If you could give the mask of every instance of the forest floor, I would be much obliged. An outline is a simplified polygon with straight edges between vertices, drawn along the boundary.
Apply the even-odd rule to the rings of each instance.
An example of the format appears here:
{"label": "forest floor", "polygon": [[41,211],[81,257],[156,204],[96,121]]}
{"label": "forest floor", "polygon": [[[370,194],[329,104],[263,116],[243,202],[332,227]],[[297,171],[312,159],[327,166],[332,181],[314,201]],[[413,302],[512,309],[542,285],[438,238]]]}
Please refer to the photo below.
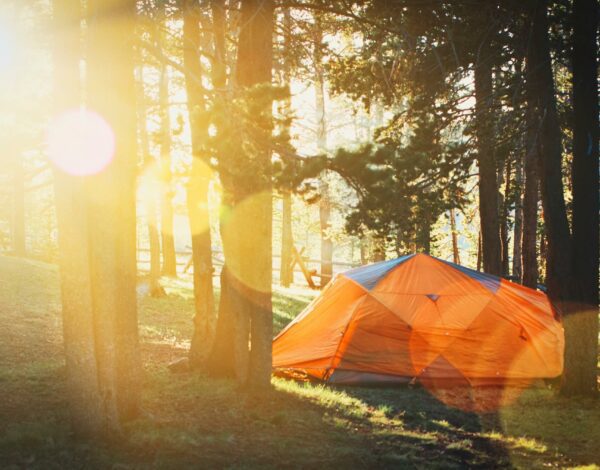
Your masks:
{"label": "forest floor", "polygon": [[[144,377],[143,416],[125,427],[126,438],[117,443],[77,442],[69,435],[68,412],[64,391],[64,373],[57,268],[43,263],[0,256],[0,468],[115,468],[358,468],[387,467],[414,468],[485,468],[600,467],[600,407],[598,402],[562,399],[544,387],[526,391],[512,403],[492,413],[477,414],[444,405],[424,388],[339,388],[274,379],[273,393],[257,398],[236,389],[232,383],[189,373],[172,374],[166,367],[169,362],[185,355],[192,326],[192,295],[189,279],[164,281],[169,296],[156,300],[140,294],[139,307]],[[303,290],[277,290],[274,297],[275,328],[278,332],[315,294]]]}

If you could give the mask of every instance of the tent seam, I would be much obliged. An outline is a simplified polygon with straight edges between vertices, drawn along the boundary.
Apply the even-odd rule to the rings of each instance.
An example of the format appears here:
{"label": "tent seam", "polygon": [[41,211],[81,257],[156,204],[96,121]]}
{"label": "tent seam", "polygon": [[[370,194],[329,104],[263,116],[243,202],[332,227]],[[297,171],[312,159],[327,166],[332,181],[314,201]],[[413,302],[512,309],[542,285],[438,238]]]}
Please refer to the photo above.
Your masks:
{"label": "tent seam", "polygon": [[[405,258],[393,266],[380,277],[370,289],[351,278],[345,273],[341,273],[345,277],[360,285],[364,289],[369,292],[373,289],[389,275],[393,271],[400,267],[400,266],[413,259],[416,255],[415,253],[411,253],[395,260],[396,261],[400,260],[401,258]],[[383,263],[394,260],[388,260],[381,263]],[[359,267],[355,269],[360,269]],[[370,265],[366,265],[365,267]]]}
{"label": "tent seam", "polygon": [[352,322],[353,322],[359,308],[366,300],[370,296],[368,291],[366,291],[366,294],[355,307],[355,308],[346,326],[343,331],[337,346],[335,350],[330,364],[326,371],[327,378],[324,380],[328,381],[331,375],[335,369],[333,369],[333,365],[335,361],[342,343]]}

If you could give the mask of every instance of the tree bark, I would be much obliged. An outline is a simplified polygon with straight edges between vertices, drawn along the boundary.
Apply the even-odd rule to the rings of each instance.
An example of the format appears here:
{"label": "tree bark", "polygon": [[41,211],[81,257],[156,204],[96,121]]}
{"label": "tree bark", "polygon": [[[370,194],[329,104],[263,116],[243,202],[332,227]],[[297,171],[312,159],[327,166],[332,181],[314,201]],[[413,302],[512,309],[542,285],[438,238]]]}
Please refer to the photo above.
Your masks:
{"label": "tree bark", "polygon": [[547,0],[540,0],[534,8],[531,38],[527,53],[527,79],[531,82],[534,104],[541,118],[540,135],[540,167],[542,204],[547,238],[546,282],[549,296],[559,305],[569,299],[571,282],[571,241],[565,203],[562,176],[562,150],[561,131],[558,120],[553,76],[548,35]]}
{"label": "tree bark", "polygon": [[508,225],[509,211],[508,204],[508,200],[510,192],[511,172],[511,162],[509,158],[505,165],[505,170],[504,182],[505,186],[504,195],[499,194],[499,200],[501,212],[500,230],[500,234],[502,249],[502,276],[507,276],[510,274],[509,269],[510,265],[509,260],[509,247],[510,239]]}
{"label": "tree bark", "polygon": [[538,212],[539,192],[538,164],[539,160],[539,136],[540,124],[539,115],[536,109],[534,85],[531,80],[526,80],[527,109],[526,114],[526,150],[524,166],[525,182],[523,201],[522,259],[523,271],[522,281],[523,285],[536,289],[538,282],[539,272],[538,268],[537,245]]}
{"label": "tree bark", "polygon": [[361,265],[366,265],[369,261],[369,249],[370,241],[368,236],[364,236],[359,239],[360,245],[360,255]]}
{"label": "tree bark", "polygon": [[482,240],[481,233],[481,229],[478,233],[477,240],[477,252],[476,267],[477,271],[481,271],[482,265],[482,243],[481,238]]}
{"label": "tree bark", "polygon": [[[240,385],[248,382],[253,389],[260,390],[270,387],[271,368],[272,320],[271,288],[272,276],[272,207],[271,154],[268,145],[263,144],[270,139],[272,128],[269,100],[259,99],[258,94],[261,86],[270,86],[272,77],[272,43],[274,8],[272,0],[242,0],[237,62],[235,71],[236,91],[253,114],[253,123],[241,122],[236,130],[245,133],[246,146],[234,150],[231,146],[219,155],[219,168],[223,189],[221,229],[227,276],[227,305],[231,307],[235,321],[234,342],[235,374]],[[223,130],[217,129],[217,133],[233,132],[222,122]],[[220,344],[216,344],[213,353],[223,349]],[[211,358],[211,362],[218,362],[218,358]],[[217,332],[218,338],[222,337],[222,332]]]}
{"label": "tree bark", "polygon": [[230,287],[230,275],[225,264],[220,272],[220,290],[219,313],[216,328],[215,337],[207,363],[208,372],[213,376],[231,378],[235,377],[236,366],[235,343],[234,339],[236,327],[233,298],[235,292]]}
{"label": "tree bark", "polygon": [[[531,79],[541,120],[540,138],[541,152],[540,166],[541,172],[541,192],[547,244],[546,279],[548,295],[564,316],[565,342],[565,363],[560,392],[566,395],[596,394],[595,376],[597,341],[597,332],[591,333],[597,324],[597,309],[592,315],[578,314],[576,278],[574,279],[574,260],[572,243],[564,198],[562,175],[562,150],[561,131],[558,119],[548,35],[547,1],[540,1],[533,12],[532,40],[528,53],[529,74],[527,78]],[[586,29],[585,24],[590,18],[583,18],[591,13],[586,10],[575,15],[582,20],[577,22],[576,44],[585,35],[580,28]],[[593,117],[582,110],[588,108],[578,89],[576,123],[585,115],[586,119]],[[579,164],[574,156],[574,178],[581,191],[585,186],[582,182]],[[577,60],[578,76],[586,67],[578,68],[581,64],[590,61],[582,49]],[[578,222],[579,237],[587,238],[584,233],[591,229],[584,220],[582,225]],[[579,204],[582,196],[579,192],[578,203],[574,205],[574,213],[591,215]],[[581,148],[580,133],[575,139],[575,148],[580,157]],[[597,247],[597,240],[591,244]],[[585,99],[591,99],[589,93]],[[597,227],[590,230],[596,231]]]}
{"label": "tree bark", "polygon": [[[292,197],[291,192],[287,189],[282,190],[282,219],[280,271],[280,284],[284,287],[289,287],[293,281],[293,272],[291,265],[293,258],[292,250],[293,246],[292,205]],[[283,81],[285,86],[290,86],[291,77],[290,72],[291,67],[289,58],[292,53],[291,36],[291,14],[289,8],[284,8],[284,48]],[[290,113],[291,99],[287,99],[283,106],[283,114],[287,115]],[[289,135],[289,128],[287,132]]]}
{"label": "tree bark", "polygon": [[321,241],[321,289],[332,279],[333,263],[333,244],[331,240],[329,232],[331,227],[330,222],[331,204],[329,192],[329,186],[326,180],[324,175],[319,183],[319,190],[321,197],[319,203],[319,214]]}
{"label": "tree bark", "polygon": [[[148,236],[150,261],[149,280],[149,289],[151,297],[159,297],[165,294],[164,290],[160,284],[160,236],[158,228],[158,208],[156,195],[151,186],[148,190],[144,192],[144,203]],[[151,179],[156,175],[153,174],[151,166],[155,163],[150,153],[148,132],[147,129],[147,120],[146,105],[144,87],[143,67],[139,67],[139,77],[137,101],[138,117],[138,131],[139,132],[143,166],[151,174],[143,174],[142,177],[146,177]]]}
{"label": "tree bark", "polygon": [[[323,34],[320,19],[317,15],[315,19],[314,34],[314,58],[315,78],[314,82],[315,90],[315,100],[317,129],[316,133],[317,139],[317,149],[321,152],[325,152],[327,145],[327,128],[325,98],[325,85],[322,61],[322,36]],[[329,185],[326,179],[327,175],[323,173],[319,186],[320,199],[319,202],[319,211],[321,242],[321,286],[323,288],[328,283],[332,276],[332,271],[333,245],[329,233],[330,226],[331,204],[329,192]]]}
{"label": "tree bark", "polygon": [[23,157],[21,153],[20,144],[12,145],[13,151],[13,155],[11,155],[13,159],[13,206],[12,229],[12,250],[14,255],[19,256],[25,256],[26,252],[25,212],[25,178],[23,164]]}
{"label": "tree bark", "polygon": [[456,222],[455,211],[454,209],[450,209],[449,213],[451,233],[452,246],[453,258],[453,262],[456,264],[460,264],[460,254],[458,244],[458,235],[456,227]]}
{"label": "tree bark", "polygon": [[574,0],[573,7],[574,42],[572,59],[573,69],[573,104],[574,112],[572,181],[573,187],[573,211],[572,215],[573,231],[573,273],[575,304],[574,312],[565,319],[565,325],[572,341],[567,350],[565,371],[561,391],[564,395],[597,395],[598,322],[599,228],[599,142],[598,67],[597,56],[598,4],[598,0]]}
{"label": "tree bark", "polygon": [[136,218],[135,195],[136,163],[136,117],[133,49],[136,6],[134,0],[88,0],[88,95],[90,108],[104,117],[114,132],[116,145],[113,160],[101,173],[89,177],[89,216],[92,300],[94,311],[96,355],[103,406],[109,430],[118,430],[120,420],[134,417],[139,412],[140,389],[140,365],[137,324],[136,289]]}
{"label": "tree bark", "polygon": [[[242,251],[254,256],[249,256],[250,270],[258,283],[250,298],[253,304],[251,320],[251,345],[249,371],[249,380],[252,387],[256,389],[270,388],[272,363],[272,339],[273,335],[271,290],[272,280],[272,208],[271,153],[268,149],[258,148],[256,156],[263,174],[257,181],[257,190],[264,195],[257,199],[251,220],[256,224],[256,234],[253,242]],[[272,0],[242,0],[242,25],[247,25],[240,30],[237,66],[237,78],[239,86],[248,87],[260,84],[271,84],[272,76],[272,67],[274,16],[274,4]]]}
{"label": "tree bark", "polygon": [[214,49],[215,58],[212,66],[212,79],[213,85],[219,97],[222,97],[226,91],[227,81],[227,71],[226,67],[227,61],[226,34],[226,26],[225,7],[224,0],[211,0],[210,3],[213,23]]}
{"label": "tree bark", "polygon": [[172,147],[169,96],[169,85],[168,68],[166,64],[161,63],[159,86],[159,105],[161,122],[160,127],[160,159],[162,184],[161,203],[161,233],[163,257],[163,264],[162,271],[163,275],[175,277],[177,273],[176,254],[173,227],[172,185],[171,154]]}
{"label": "tree bark", "polygon": [[515,198],[515,209],[513,235],[512,275],[518,282],[522,282],[522,276],[523,272],[522,267],[522,246],[523,224],[523,208],[522,195],[523,177],[522,156],[517,154],[515,168],[515,189],[516,193]]}
{"label": "tree bark", "polygon": [[[228,270],[228,264],[234,262],[228,254],[230,245],[236,245],[235,239],[229,240],[226,222],[223,218],[220,222],[220,228],[225,256],[225,261],[220,274],[220,293],[219,310],[217,318],[215,337],[207,362],[209,372],[212,376],[235,378],[241,368],[236,366],[241,363],[248,364],[248,338],[241,341],[243,345],[236,345],[237,333],[236,308],[245,308],[242,300],[237,297],[235,273]],[[212,110],[216,113],[225,113],[228,106],[228,97],[229,91],[227,81],[227,60],[225,42],[225,27],[226,21],[224,0],[210,0],[213,24],[214,42],[214,59],[212,65],[211,76],[215,92]],[[235,197],[236,185],[233,179],[232,170],[232,149],[221,146],[217,153],[220,175],[223,187],[222,214],[235,204]],[[229,133],[228,123],[219,121],[217,125],[217,131],[222,140]],[[246,326],[249,320],[248,312],[242,311],[246,316],[242,328],[247,331]]]}
{"label": "tree bark", "polygon": [[[84,182],[81,177],[71,176],[54,167],[54,185],[59,235],[58,242],[64,345],[66,362],[67,392],[73,430],[78,437],[89,437],[98,435],[104,430],[104,420],[102,411],[95,351],[94,321],[91,288],[87,217]],[[59,112],[78,107],[81,87],[79,72],[81,7],[80,0],[53,0],[54,41],[53,48],[55,110]]]}
{"label": "tree bark", "polygon": [[291,269],[293,240],[292,225],[292,197],[290,191],[284,191],[282,197],[282,235],[281,254],[280,277],[280,282],[283,287],[289,287],[293,281],[293,270]]}
{"label": "tree bark", "polygon": [[485,37],[482,42],[475,67],[475,95],[476,99],[475,112],[477,144],[477,158],[479,169],[479,208],[481,227],[483,270],[489,274],[501,275],[502,271],[501,245],[499,219],[499,200],[494,150],[493,121],[493,101],[492,68],[488,41]]}
{"label": "tree bark", "polygon": [[[400,228],[396,228],[395,233],[394,242],[394,246],[397,257],[399,257],[403,255],[404,251],[404,247],[403,232]],[[362,252],[361,255],[362,257]]]}
{"label": "tree bark", "polygon": [[385,240],[377,236],[372,242],[372,262],[376,262],[385,261],[386,257],[386,247]]}
{"label": "tree bark", "polygon": [[[251,324],[251,319],[248,313],[249,303],[248,295],[253,295],[252,290],[240,280],[236,274],[230,270],[225,263],[220,275],[220,282],[221,290],[219,310],[215,337],[210,354],[207,361],[208,370],[211,375],[218,377],[233,378],[238,384],[245,386],[249,380],[251,359],[249,347],[249,340]],[[224,235],[228,236],[225,230]]]}
{"label": "tree bark", "polygon": [[199,19],[196,2],[189,0],[183,0],[183,19],[185,83],[191,134],[193,159],[188,188],[187,202],[191,231],[195,309],[194,328],[189,357],[191,367],[198,367],[206,360],[213,342],[216,326],[212,277],[213,273],[210,222],[208,206],[208,193],[211,174],[206,147],[208,138],[207,121],[200,116],[206,112],[203,87],[197,78],[203,76],[200,62],[199,45],[200,36]]}
{"label": "tree bark", "polygon": [[431,246],[431,228],[432,224],[430,215],[423,211],[418,211],[418,220],[416,224],[415,231],[415,252],[422,253],[430,254]]}

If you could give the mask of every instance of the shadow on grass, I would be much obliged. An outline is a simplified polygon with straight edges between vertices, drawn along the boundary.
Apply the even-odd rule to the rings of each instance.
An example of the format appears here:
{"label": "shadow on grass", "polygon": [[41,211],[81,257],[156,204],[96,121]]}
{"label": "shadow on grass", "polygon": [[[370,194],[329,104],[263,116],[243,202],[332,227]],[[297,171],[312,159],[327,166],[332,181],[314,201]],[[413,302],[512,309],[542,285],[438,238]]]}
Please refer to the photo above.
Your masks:
{"label": "shadow on grass", "polygon": [[[495,468],[509,467],[528,468],[589,466],[589,468],[599,468],[600,458],[596,444],[600,436],[600,408],[597,400],[560,398],[553,391],[543,387],[534,387],[524,390],[507,389],[502,392],[514,397],[491,413],[473,413],[447,405],[438,399],[441,391],[436,390],[434,395],[424,388],[383,388],[339,387],[339,392],[363,403],[377,414],[373,433],[376,437],[378,450],[390,449],[392,456],[399,453],[413,463],[431,459],[435,462],[444,462],[444,466]],[[415,441],[407,447],[412,434],[419,436],[429,435],[433,438],[429,441]],[[477,392],[478,397],[494,396],[497,392],[484,389]]]}
{"label": "shadow on grass", "polygon": [[429,462],[433,466],[443,462],[443,467],[496,468],[508,468],[512,466],[509,449],[500,442],[486,436],[487,431],[500,428],[499,413],[476,414],[448,406],[421,388],[373,388],[343,387],[342,390],[350,396],[360,400],[383,415],[380,420],[380,428],[376,433],[379,448],[389,449],[389,454],[384,456],[384,461],[401,459],[407,462]]}
{"label": "shadow on grass", "polygon": [[161,468],[279,468],[283,467],[324,468],[370,468],[373,463],[372,455],[358,435],[348,435],[347,430],[328,418],[326,408],[295,395],[275,390],[257,396],[239,391],[231,381],[210,379],[196,374],[170,374],[159,364],[147,364],[146,368],[142,417],[125,425],[125,436],[110,443],[99,441],[81,442],[71,436],[68,424],[67,402],[62,401],[40,413],[37,419],[3,421],[6,426],[0,433],[0,468]]}

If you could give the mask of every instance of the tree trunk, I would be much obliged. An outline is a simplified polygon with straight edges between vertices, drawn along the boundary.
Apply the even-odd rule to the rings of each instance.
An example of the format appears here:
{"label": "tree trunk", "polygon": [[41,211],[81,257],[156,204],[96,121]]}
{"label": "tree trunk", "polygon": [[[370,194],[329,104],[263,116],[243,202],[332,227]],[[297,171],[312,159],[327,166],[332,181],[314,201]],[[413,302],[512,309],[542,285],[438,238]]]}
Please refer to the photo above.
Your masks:
{"label": "tree trunk", "polygon": [[229,285],[229,280],[230,276],[226,265],[223,265],[220,275],[220,290],[219,311],[216,328],[215,337],[207,363],[208,372],[213,376],[231,378],[235,376],[236,363],[234,338],[236,327],[232,299],[236,292],[231,292]]}
{"label": "tree trunk", "polygon": [[282,218],[282,235],[281,254],[280,277],[280,282],[283,287],[289,287],[293,282],[293,270],[291,269],[293,241],[292,224],[292,199],[290,191],[283,191]]}
{"label": "tree trunk", "polygon": [[514,230],[513,233],[513,255],[512,274],[518,282],[522,282],[522,246],[523,224],[523,211],[522,194],[523,176],[522,159],[521,155],[517,155],[515,167],[515,192],[516,190],[515,201]]}
{"label": "tree trunk", "polygon": [[416,226],[415,234],[415,238],[416,252],[430,254],[431,244],[431,221],[429,217],[424,213],[420,213],[418,217],[418,222]]}
{"label": "tree trunk", "polygon": [[133,49],[136,7],[134,0],[88,0],[88,95],[90,108],[102,115],[113,129],[116,145],[113,160],[101,173],[89,177],[89,216],[92,300],[94,311],[96,354],[99,381],[108,428],[114,430],[119,428],[119,420],[134,417],[139,411],[140,387],[140,365],[137,324],[136,289],[136,218],[135,195],[136,163],[136,124],[135,85],[133,71]]}
{"label": "tree trunk", "polygon": [[477,158],[479,169],[479,208],[481,227],[483,270],[489,274],[501,275],[502,271],[501,244],[498,209],[499,205],[495,157],[494,152],[494,145],[492,66],[488,41],[484,38],[475,68],[475,93],[476,101],[475,110],[477,145]]}
{"label": "tree trunk", "polygon": [[598,69],[597,56],[598,0],[575,0],[573,6],[574,43],[572,59],[573,67],[573,98],[574,118],[573,141],[574,146],[572,175],[573,187],[573,270],[575,309],[565,320],[565,325],[572,341],[567,348],[566,367],[561,390],[564,395],[595,395],[597,390],[598,319],[599,234],[599,142]]}
{"label": "tree trunk", "polygon": [[562,150],[561,131],[558,119],[548,34],[547,1],[540,1],[533,13],[532,39],[528,52],[528,74],[527,78],[531,80],[541,118],[540,140],[541,148],[540,170],[542,203],[547,243],[546,280],[548,295],[564,316],[565,340],[565,364],[561,388],[562,393],[569,395],[591,393],[591,364],[595,368],[596,357],[591,342],[587,339],[592,322],[584,321],[585,315],[577,315],[577,307],[574,302],[573,253],[564,197],[562,177]]}
{"label": "tree trunk", "polygon": [[539,159],[539,136],[540,124],[539,115],[536,109],[534,84],[530,80],[526,80],[527,109],[526,114],[526,150],[524,166],[525,184],[523,203],[522,261],[523,269],[522,284],[528,287],[537,288],[539,272],[538,266],[537,245],[538,212],[539,192],[538,165]]}
{"label": "tree trunk", "polygon": [[150,265],[149,276],[149,291],[151,297],[161,297],[165,295],[165,292],[160,283],[160,239],[159,232],[157,228],[157,208],[156,201],[150,196],[149,199],[146,203],[147,225],[149,244]]}
{"label": "tree trunk", "polygon": [[460,258],[460,254],[458,244],[458,235],[456,227],[455,209],[450,209],[449,214],[451,230],[452,249],[453,255],[453,261],[456,265],[461,263]]}
{"label": "tree trunk", "polygon": [[[546,276],[547,244],[547,238],[545,228],[545,226],[542,226],[540,232],[540,272],[546,280]],[[543,214],[542,217],[543,219]]]}
{"label": "tree trunk", "polygon": [[[225,262],[220,275],[220,300],[214,341],[207,362],[208,370],[211,375],[219,377],[241,378],[240,369],[247,367],[249,351],[248,349],[247,326],[249,319],[249,313],[244,310],[243,296],[238,298],[236,278],[236,272],[229,272],[228,263],[238,266],[232,260],[233,255],[228,255],[231,245],[231,251],[235,252],[236,241],[234,237],[228,238],[226,219],[222,219],[220,223],[221,235],[225,257]],[[222,112],[227,109],[227,101],[229,90],[227,86],[227,77],[225,37],[225,6],[223,0],[211,0],[210,4],[212,13],[215,57],[212,66],[211,76],[215,93],[213,105],[214,110]],[[231,174],[231,150],[222,148],[218,154],[220,176],[223,186],[222,215],[235,205],[235,197],[236,185]],[[242,309],[244,317],[242,328],[246,333],[246,338],[241,340],[238,346],[235,341],[242,336],[237,333],[238,326],[237,322],[238,308]],[[218,122],[217,133],[225,135],[229,130],[226,123]]]}
{"label": "tree trunk", "polygon": [[149,141],[147,126],[147,118],[144,86],[143,67],[139,67],[139,78],[137,102],[138,116],[138,130],[141,149],[143,166],[148,173],[141,176],[150,179],[149,184],[149,188],[143,193],[149,244],[150,265],[149,274],[149,292],[152,297],[160,297],[166,294],[160,283],[160,237],[158,228],[157,203],[157,197],[153,190],[152,180],[155,175],[151,167],[155,163],[150,154]]}
{"label": "tree trunk", "polygon": [[319,206],[320,234],[321,234],[321,289],[332,279],[333,264],[332,260],[333,256],[333,244],[330,237],[330,219],[331,205],[329,193],[329,185],[325,180],[326,176],[323,176],[323,178],[319,183],[319,191],[321,195]]}
{"label": "tree trunk", "polygon": [[213,376],[233,378],[241,385],[245,385],[248,381],[250,358],[249,342],[250,328],[250,317],[247,312],[248,306],[248,300],[246,296],[250,292],[249,288],[241,283],[237,276],[224,265],[222,269],[220,278],[221,288],[221,293],[215,340],[208,361],[208,370]]}
{"label": "tree trunk", "polygon": [[[256,157],[262,174],[257,181],[257,192],[262,194],[254,204],[256,208],[248,222],[256,224],[255,237],[250,237],[250,243],[241,251],[249,256],[249,267],[257,284],[250,298],[252,302],[250,367],[249,380],[254,389],[270,388],[272,363],[272,339],[273,335],[271,290],[272,280],[272,204],[271,153],[268,148],[262,150],[259,146]],[[241,28],[239,40],[237,77],[239,85],[243,87],[271,84],[272,76],[273,35],[274,23],[274,5],[272,0],[242,0],[242,24],[247,26]],[[270,108],[264,112],[270,114]]]}
{"label": "tree trunk", "polygon": [[[104,428],[95,352],[94,324],[91,288],[87,217],[84,186],[82,177],[70,176],[55,167],[54,176],[54,186],[59,234],[58,243],[64,343],[66,361],[67,395],[71,413],[71,421],[75,434],[80,437],[89,437],[100,434]],[[54,42],[53,53],[55,85],[54,91],[56,112],[60,112],[78,107],[81,86],[79,73],[81,0],[53,0],[54,26]]]}
{"label": "tree trunk", "polygon": [[161,234],[163,254],[163,264],[162,273],[166,276],[177,276],[177,270],[175,246],[173,227],[172,185],[171,154],[172,143],[169,98],[169,86],[168,67],[163,63],[161,63],[159,86],[159,104],[161,121],[160,136],[160,158],[162,186],[161,203]]}
{"label": "tree trunk", "polygon": [[403,233],[401,229],[396,227],[394,241],[394,246],[396,253],[397,257],[399,257],[403,255],[404,250],[404,246]]}
{"label": "tree trunk", "polygon": [[[290,190],[284,189],[282,192],[282,219],[280,271],[280,284],[284,287],[289,287],[293,282],[293,272],[291,265],[293,258],[292,252],[293,244],[292,207],[292,198]],[[289,57],[292,53],[291,36],[291,30],[292,26],[290,8],[284,8],[284,48],[283,81],[285,86],[290,86],[291,79],[290,74],[291,65]],[[285,100],[283,112],[284,116],[290,114],[291,99]],[[289,134],[289,127],[286,132]]]}
{"label": "tree trunk", "polygon": [[[319,16],[315,17],[314,36],[314,58],[315,78],[314,82],[315,90],[315,99],[317,130],[316,134],[317,138],[317,149],[321,152],[325,152],[327,145],[327,128],[325,98],[325,85],[322,61],[322,30]],[[319,186],[320,199],[319,204],[319,211],[321,242],[321,287],[323,287],[328,283],[332,276],[332,272],[333,244],[331,240],[329,232],[330,228],[330,222],[331,204],[329,192],[329,183],[326,181],[327,175],[323,174]]]}
{"label": "tree trunk", "polygon": [[540,158],[541,194],[547,241],[546,283],[550,297],[559,305],[569,299],[571,278],[571,261],[570,236],[565,204],[562,177],[562,152],[561,131],[558,120],[548,35],[547,8],[547,0],[540,0],[534,10],[530,46],[527,51],[527,79],[531,81],[534,103],[541,117],[540,136]]}
{"label": "tree trunk", "polygon": [[[221,229],[225,259],[228,272],[227,281],[227,303],[232,309],[235,320],[234,345],[236,379],[243,385],[247,380],[255,390],[269,388],[271,373],[272,316],[271,293],[272,271],[272,207],[271,152],[264,142],[270,140],[272,129],[270,112],[271,104],[252,95],[258,85],[270,85],[272,69],[272,43],[274,8],[272,0],[242,0],[236,76],[237,91],[254,114],[255,119],[252,131],[246,134],[247,145],[234,151],[230,148],[219,155],[219,167],[223,189]],[[212,354],[224,349],[220,344],[216,344]],[[240,132],[247,132],[247,123],[242,122]],[[223,133],[230,132],[223,123]],[[211,362],[218,362],[218,358],[211,357]],[[239,171],[240,166],[244,168],[243,173]]]}
{"label": "tree trunk", "polygon": [[511,170],[511,161],[508,159],[505,166],[506,172],[504,181],[505,187],[504,195],[499,195],[500,208],[501,210],[500,233],[502,248],[502,276],[507,276],[510,274],[509,269],[510,264],[509,261],[509,245],[510,241],[508,225],[509,210],[508,205],[508,200],[510,192]]}
{"label": "tree trunk", "polygon": [[211,10],[213,23],[214,51],[215,56],[211,73],[213,86],[217,92],[221,99],[226,91],[227,81],[227,69],[226,26],[225,7],[224,0],[210,0]]}
{"label": "tree trunk", "polygon": [[13,254],[17,256],[25,256],[26,252],[25,214],[25,178],[23,164],[23,158],[19,144],[13,146],[14,152],[12,156],[13,160],[13,207],[12,230],[12,244]]}
{"label": "tree trunk", "polygon": [[386,247],[385,240],[377,236],[373,241],[372,262],[376,262],[385,261],[386,257]]}
{"label": "tree trunk", "polygon": [[195,310],[194,328],[189,357],[191,367],[198,367],[206,360],[214,339],[216,327],[212,277],[213,273],[210,222],[208,206],[208,193],[211,174],[206,148],[208,137],[207,123],[199,116],[206,111],[204,91],[199,79],[202,75],[199,50],[200,33],[197,6],[192,0],[185,0],[183,6],[183,19],[185,83],[191,134],[193,159],[188,188],[187,202],[191,231]]}
{"label": "tree trunk", "polygon": [[361,265],[366,265],[369,261],[369,244],[370,246],[369,240],[370,242],[369,237],[362,236],[359,241],[360,243],[360,255]]}
{"label": "tree trunk", "polygon": [[482,265],[482,252],[481,229],[478,233],[477,240],[477,252],[476,267],[477,271],[481,271]]}

